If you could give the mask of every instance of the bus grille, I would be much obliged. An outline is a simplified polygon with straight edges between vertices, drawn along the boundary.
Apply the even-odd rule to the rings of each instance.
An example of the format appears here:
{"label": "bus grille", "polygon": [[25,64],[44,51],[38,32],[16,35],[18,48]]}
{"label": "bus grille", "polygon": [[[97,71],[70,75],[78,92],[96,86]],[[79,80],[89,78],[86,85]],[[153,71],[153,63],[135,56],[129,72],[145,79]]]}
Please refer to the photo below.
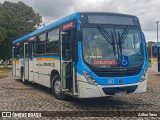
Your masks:
{"label": "bus grille", "polygon": [[132,93],[137,89],[138,85],[136,85],[132,86],[120,87],[118,87],[106,88],[102,88],[103,92],[107,95],[114,95],[116,92],[121,91],[125,91],[127,93]]}
{"label": "bus grille", "polygon": [[139,74],[141,70],[135,70],[133,71],[123,71],[109,72],[94,72],[97,76],[102,77],[120,77],[129,76],[138,75]]}

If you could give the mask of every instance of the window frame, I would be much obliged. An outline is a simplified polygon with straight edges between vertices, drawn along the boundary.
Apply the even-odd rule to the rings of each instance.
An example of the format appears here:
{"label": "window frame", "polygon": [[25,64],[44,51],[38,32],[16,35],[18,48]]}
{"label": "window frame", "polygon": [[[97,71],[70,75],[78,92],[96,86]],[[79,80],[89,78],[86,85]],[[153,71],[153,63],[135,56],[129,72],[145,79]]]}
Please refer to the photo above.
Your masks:
{"label": "window frame", "polygon": [[[47,31],[46,44],[46,45],[45,49],[46,47],[45,51],[46,55],[55,55],[59,56],[60,54],[60,39],[61,41],[60,30],[61,32],[60,26],[58,26],[56,27],[51,29]],[[55,41],[49,41],[48,36],[50,31],[51,32],[55,30],[58,30],[59,34],[58,32],[59,38],[57,41],[58,41],[58,47],[57,45],[58,51],[55,53],[47,53],[47,44],[50,43],[57,42]]]}
{"label": "window frame", "polygon": [[[45,55],[46,53],[46,43],[47,35],[47,31],[45,31],[36,35],[35,46],[35,55]],[[44,34],[45,34],[45,38],[44,43],[37,44],[38,42],[37,41],[37,37],[43,34]],[[42,45],[40,44],[44,44],[44,52],[39,54],[38,52],[37,54],[38,47],[37,49],[37,45]]]}
{"label": "window frame", "polygon": [[[20,45],[19,45],[19,58],[23,58],[24,57],[24,42],[20,42]],[[20,52],[20,49],[22,48],[22,51]],[[21,53],[21,52],[23,52]],[[21,55],[22,54],[22,55]]]}

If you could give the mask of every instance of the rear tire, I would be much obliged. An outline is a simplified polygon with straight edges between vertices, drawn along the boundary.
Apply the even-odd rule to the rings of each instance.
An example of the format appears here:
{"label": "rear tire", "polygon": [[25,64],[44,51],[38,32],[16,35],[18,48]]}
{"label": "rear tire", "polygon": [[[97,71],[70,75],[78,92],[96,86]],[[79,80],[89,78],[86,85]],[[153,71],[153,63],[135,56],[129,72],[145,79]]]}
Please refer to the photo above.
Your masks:
{"label": "rear tire", "polygon": [[52,86],[51,84],[52,92],[53,94],[56,99],[62,100],[66,99],[66,95],[63,94],[60,88],[61,86],[61,80],[59,75],[55,75],[52,79]]}
{"label": "rear tire", "polygon": [[22,82],[25,86],[27,84],[27,80],[25,80],[24,73],[24,71],[22,71]]}

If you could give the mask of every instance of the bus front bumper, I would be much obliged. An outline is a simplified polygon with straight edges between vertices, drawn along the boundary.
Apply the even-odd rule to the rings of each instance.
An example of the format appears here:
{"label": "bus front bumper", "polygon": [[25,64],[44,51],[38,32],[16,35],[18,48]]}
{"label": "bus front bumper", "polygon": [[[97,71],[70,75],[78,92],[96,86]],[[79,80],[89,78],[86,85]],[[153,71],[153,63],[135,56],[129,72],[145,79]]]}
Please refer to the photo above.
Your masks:
{"label": "bus front bumper", "polygon": [[95,86],[83,81],[78,81],[78,85],[79,89],[78,96],[80,98],[92,98],[101,97],[105,97],[109,96],[114,95],[117,93],[139,93],[146,92],[147,86],[147,80],[142,81],[144,82],[140,82],[132,84],[118,85],[104,85],[106,86],[99,85]]}

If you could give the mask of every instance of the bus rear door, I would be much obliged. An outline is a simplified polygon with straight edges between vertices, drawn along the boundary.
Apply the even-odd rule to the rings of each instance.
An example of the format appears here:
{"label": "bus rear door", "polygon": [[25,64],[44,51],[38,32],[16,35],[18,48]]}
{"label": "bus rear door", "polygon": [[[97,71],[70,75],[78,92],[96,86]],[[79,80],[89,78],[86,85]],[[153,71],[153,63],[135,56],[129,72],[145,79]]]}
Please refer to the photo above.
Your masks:
{"label": "bus rear door", "polygon": [[33,75],[33,70],[34,66],[33,61],[33,53],[34,45],[34,41],[28,41],[30,42],[25,42],[24,45],[24,76],[25,80],[32,81],[34,80]]}

